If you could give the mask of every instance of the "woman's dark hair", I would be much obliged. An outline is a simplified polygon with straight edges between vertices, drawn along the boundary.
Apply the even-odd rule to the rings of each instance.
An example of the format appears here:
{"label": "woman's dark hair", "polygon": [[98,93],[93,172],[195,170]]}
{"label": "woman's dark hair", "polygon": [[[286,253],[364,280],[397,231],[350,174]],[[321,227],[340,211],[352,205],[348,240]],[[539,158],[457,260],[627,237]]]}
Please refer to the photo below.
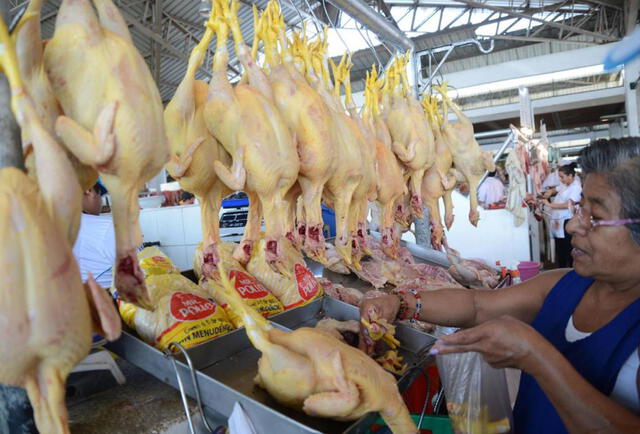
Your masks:
{"label": "woman's dark hair", "polygon": [[[581,151],[579,162],[585,175],[592,173],[602,175],[615,190],[621,199],[621,208],[620,218],[635,218],[640,217],[640,137],[629,137],[617,139],[598,139]],[[633,239],[640,244],[640,224],[628,224],[627,226],[631,231]]]}
{"label": "woman's dark hair", "polygon": [[566,165],[560,166],[558,170],[564,174],[567,175],[575,176],[575,170],[577,166],[575,162]]}

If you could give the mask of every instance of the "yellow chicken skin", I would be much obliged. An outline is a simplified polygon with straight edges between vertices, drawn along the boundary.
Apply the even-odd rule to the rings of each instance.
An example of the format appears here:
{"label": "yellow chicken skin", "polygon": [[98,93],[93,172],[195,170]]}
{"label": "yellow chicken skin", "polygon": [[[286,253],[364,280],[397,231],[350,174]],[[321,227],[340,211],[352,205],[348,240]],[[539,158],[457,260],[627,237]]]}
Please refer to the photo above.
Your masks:
{"label": "yellow chicken skin", "polygon": [[[252,57],[242,38],[237,17],[238,1],[234,0],[230,4],[225,0],[215,0],[213,6],[217,20],[206,24],[216,31],[217,45],[207,101],[204,109],[205,121],[209,130],[231,155],[233,161],[230,169],[220,162],[215,163],[216,174],[231,190],[243,190],[248,194],[250,203],[248,222],[242,241],[234,256],[244,265],[250,260],[252,246],[260,237],[260,219],[264,215],[267,258],[272,267],[283,274],[291,273],[282,266],[284,253],[279,243],[287,235],[288,207],[286,195],[297,180],[300,165],[295,143],[295,139],[275,105],[273,94],[268,78]],[[234,87],[229,82],[226,73],[228,58],[226,43],[229,30],[233,33],[236,52],[247,74],[248,83],[243,82]]]}
{"label": "yellow chicken skin", "polygon": [[[56,119],[62,114],[62,110],[54,95],[49,78],[46,73],[44,62],[44,44],[41,38],[41,11],[44,0],[31,0],[24,14],[17,25],[12,35],[16,45],[16,51],[21,77],[31,97],[38,115],[42,121],[44,126],[49,132],[53,132]],[[67,156],[72,164],[83,191],[94,185],[97,177],[96,170],[79,162],[73,154],[67,152]],[[25,155],[25,165],[28,169],[29,175],[36,179],[32,141],[26,131],[22,129],[22,138]]]}
{"label": "yellow chicken skin", "polygon": [[[202,40],[192,49],[186,73],[171,101],[167,104],[164,114],[164,122],[172,158],[166,166],[170,175],[179,182],[183,189],[193,193],[198,199],[200,205],[201,221],[203,237],[203,259],[215,266],[219,259],[215,245],[220,242],[219,220],[218,216],[222,200],[230,191],[218,178],[214,169],[214,164],[217,160],[228,166],[231,160],[227,152],[208,131],[204,118],[204,110],[208,93],[208,84],[196,79],[196,71],[201,66],[214,33],[211,28],[206,27]],[[203,269],[200,263],[198,268]]]}
{"label": "yellow chicken skin", "polygon": [[24,173],[12,167],[0,169],[0,266],[4,273],[0,283],[0,382],[25,388],[34,410],[36,425],[40,433],[68,433],[64,383],[71,369],[89,353],[93,331],[99,332],[111,340],[119,338],[121,322],[110,298],[91,277],[84,285],[71,249],[76,237],[81,206],[81,190],[65,152],[45,127],[20,76],[17,58],[3,20],[0,16],[0,67],[8,78],[12,96],[12,108],[19,125],[32,140],[35,167],[41,178],[39,186]]}
{"label": "yellow chicken skin", "polygon": [[262,354],[258,364],[258,374],[255,380],[258,386],[264,388],[276,399],[283,404],[296,409],[300,409],[309,415],[347,421],[357,419],[372,411],[378,411],[394,433],[416,433],[417,429],[398,391],[394,378],[363,352],[344,343],[325,331],[305,327],[289,332],[276,329],[262,316],[245,304],[223,271],[222,277],[225,296],[231,308],[242,317],[247,335],[252,343]]}
{"label": "yellow chicken skin", "polygon": [[144,284],[144,278],[136,259],[136,249],[143,243],[138,220],[139,213],[138,193],[145,183],[158,173],[170,157],[163,122],[163,109],[159,93],[147,66],[131,39],[126,23],[111,0],[92,0],[98,12],[97,17],[89,0],[64,0],[59,8],[54,35],[45,48],[45,64],[55,95],[65,114],[56,121],[55,130],[67,147],[81,162],[97,169],[111,196],[116,238],[116,263],[114,267],[114,283],[122,299],[149,308],[149,295]]}

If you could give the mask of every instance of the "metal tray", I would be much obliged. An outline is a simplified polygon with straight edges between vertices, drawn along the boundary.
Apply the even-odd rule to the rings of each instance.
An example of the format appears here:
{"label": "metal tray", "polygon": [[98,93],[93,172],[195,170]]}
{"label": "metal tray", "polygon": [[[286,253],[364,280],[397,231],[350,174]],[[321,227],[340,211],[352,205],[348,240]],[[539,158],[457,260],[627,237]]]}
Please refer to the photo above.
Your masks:
{"label": "metal tray", "polygon": [[[372,413],[355,422],[347,423],[312,417],[281,405],[264,390],[254,385],[253,379],[257,373],[257,363],[261,353],[252,346],[243,328],[187,350],[188,356],[194,368],[200,394],[206,413],[219,416],[221,420],[229,416],[235,403],[239,402],[251,420],[258,433],[366,433],[377,415]],[[177,373],[185,380],[191,373],[187,360],[183,355],[169,356],[147,344],[135,336],[134,332],[126,330],[118,341],[108,344],[110,350],[173,387],[179,387],[173,363],[175,358]],[[285,330],[290,330],[305,326],[314,326],[320,318],[327,316],[340,320],[359,319],[358,308],[328,297],[323,297],[305,306],[287,311],[270,318],[274,325]],[[401,391],[408,387],[420,373],[420,369],[428,360],[427,350],[434,342],[434,338],[410,327],[399,324],[396,335],[401,343],[400,353],[410,367],[402,376],[398,376],[398,386]],[[188,396],[196,397],[196,390],[191,381],[185,381],[184,388]]]}

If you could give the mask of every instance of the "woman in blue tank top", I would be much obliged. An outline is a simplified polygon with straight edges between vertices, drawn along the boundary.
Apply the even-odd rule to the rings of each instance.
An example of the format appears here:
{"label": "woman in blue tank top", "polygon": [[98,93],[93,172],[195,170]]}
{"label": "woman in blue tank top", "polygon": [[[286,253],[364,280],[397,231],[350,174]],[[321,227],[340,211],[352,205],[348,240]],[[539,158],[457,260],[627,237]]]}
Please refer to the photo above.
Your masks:
{"label": "woman in blue tank top", "polygon": [[[432,349],[432,354],[479,352],[493,367],[514,367],[523,371],[514,412],[514,432],[519,433],[640,432],[640,415],[609,396],[620,381],[637,402],[640,391],[640,372],[636,363],[634,372],[619,379],[621,368],[638,353],[640,344],[640,138],[597,140],[582,151],[579,162],[584,174],[583,200],[574,207],[574,216],[566,226],[572,237],[574,269],[563,269],[547,272],[516,286],[494,291],[479,291],[460,289],[444,289],[413,294],[391,295],[363,301],[361,315],[367,319],[374,312],[390,320],[417,317],[423,321],[467,329],[440,339]],[[581,335],[580,339],[566,339],[570,324]],[[360,338],[363,343],[370,341],[366,333]]]}

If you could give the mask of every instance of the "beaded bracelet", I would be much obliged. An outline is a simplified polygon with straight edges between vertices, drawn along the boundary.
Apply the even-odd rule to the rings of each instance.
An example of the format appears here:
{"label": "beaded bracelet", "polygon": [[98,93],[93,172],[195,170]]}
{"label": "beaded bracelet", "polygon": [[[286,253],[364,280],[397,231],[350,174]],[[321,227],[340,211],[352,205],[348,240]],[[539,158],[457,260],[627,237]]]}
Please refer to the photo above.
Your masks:
{"label": "beaded bracelet", "polygon": [[419,319],[419,315],[422,307],[421,295],[418,291],[414,289],[410,289],[409,292],[415,297],[416,301],[416,310],[413,316],[409,321],[412,323],[414,323]]}

